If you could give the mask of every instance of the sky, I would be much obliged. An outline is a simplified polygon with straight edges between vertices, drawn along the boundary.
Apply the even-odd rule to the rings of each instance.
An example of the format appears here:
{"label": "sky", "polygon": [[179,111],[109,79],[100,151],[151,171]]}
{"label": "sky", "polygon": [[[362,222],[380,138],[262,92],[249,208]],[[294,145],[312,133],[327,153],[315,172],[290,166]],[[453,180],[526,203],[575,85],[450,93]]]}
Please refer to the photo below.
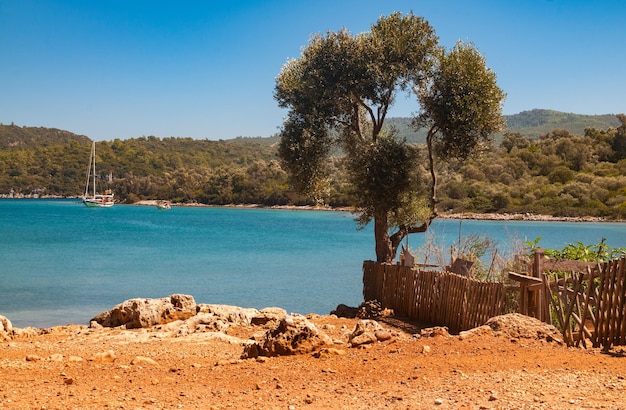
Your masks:
{"label": "sky", "polygon": [[[146,0],[0,0],[0,123],[62,129],[100,141],[148,136],[165,137],[188,137],[213,140],[241,137],[269,137],[279,132],[286,110],[279,108],[273,97],[276,78],[287,59],[298,58],[312,35],[345,28],[353,34],[368,31],[379,17],[397,11],[422,16],[434,27],[442,45],[449,49],[459,40],[472,43],[482,53],[507,96],[502,111],[508,115],[538,108],[589,115],[626,113],[626,64],[624,19],[626,4],[623,0],[313,0],[188,0],[176,1]],[[406,117],[419,110],[415,97],[400,95],[388,115]]]}

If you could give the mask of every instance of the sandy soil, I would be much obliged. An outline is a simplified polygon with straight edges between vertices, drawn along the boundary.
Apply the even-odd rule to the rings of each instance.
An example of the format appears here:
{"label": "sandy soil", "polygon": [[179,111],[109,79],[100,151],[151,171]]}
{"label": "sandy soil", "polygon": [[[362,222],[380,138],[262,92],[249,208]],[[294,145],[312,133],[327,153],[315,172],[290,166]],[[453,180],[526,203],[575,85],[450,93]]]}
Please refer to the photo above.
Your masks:
{"label": "sandy soil", "polygon": [[480,330],[461,336],[431,335],[419,327],[394,318],[383,318],[380,322],[393,336],[390,340],[356,348],[348,346],[346,335],[353,330],[358,320],[325,316],[309,316],[312,322],[335,341],[334,346],[312,354],[241,360],[242,341],[266,329],[249,325],[233,326],[221,332],[204,332],[178,336],[161,328],[125,330],[108,328],[92,329],[82,326],[54,327],[0,342],[0,408],[16,409],[356,409],[626,409],[626,351],[619,347],[608,350],[569,348],[544,337]]}

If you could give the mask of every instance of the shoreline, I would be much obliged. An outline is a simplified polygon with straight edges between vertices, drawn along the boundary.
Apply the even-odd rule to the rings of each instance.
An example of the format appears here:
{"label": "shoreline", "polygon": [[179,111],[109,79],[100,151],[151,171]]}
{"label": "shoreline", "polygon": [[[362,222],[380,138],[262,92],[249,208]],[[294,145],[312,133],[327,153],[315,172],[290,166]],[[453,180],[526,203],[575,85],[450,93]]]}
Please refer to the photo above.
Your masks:
{"label": "shoreline", "polygon": [[[505,221],[527,221],[550,222],[581,222],[604,223],[626,223],[626,220],[620,219],[608,219],[603,217],[583,216],[570,217],[566,216],[560,216],[544,215],[528,213],[439,213],[437,217],[443,219],[466,220]],[[304,205],[275,205],[269,206],[257,204],[236,204],[214,205],[195,203],[176,203],[170,202],[172,207],[226,208],[245,209],[271,209],[282,210],[305,211],[348,212],[354,212],[354,207],[339,207]],[[70,197],[48,196],[15,197],[13,198],[0,195],[0,199],[80,199],[80,197]],[[124,204],[122,205],[141,206],[156,206],[162,200],[157,199],[153,200],[143,200],[130,204]]]}
{"label": "shoreline", "polygon": [[444,219],[455,219],[462,220],[466,219],[475,220],[511,221],[528,221],[561,222],[596,222],[594,223],[609,222],[622,223],[626,221],[622,220],[607,220],[607,218],[586,216],[580,217],[557,217],[549,215],[541,215],[526,213],[504,213],[500,214],[496,213],[487,213],[483,214],[475,213],[453,213],[451,214],[441,214],[437,217]]}
{"label": "shoreline", "polygon": [[[624,223],[626,220],[608,220],[602,217],[583,216],[575,217],[560,217],[548,215],[540,215],[528,213],[440,213],[437,218],[462,220],[466,219],[473,220],[508,221],[534,221],[557,222],[607,222]],[[181,207],[203,207],[226,208],[259,209],[298,210],[321,211],[350,212],[354,212],[354,208],[350,207],[339,207],[335,208],[326,206],[319,206],[307,205],[303,206],[289,205],[278,205],[268,206],[257,204],[241,204],[211,205],[195,203],[189,204],[173,203],[170,205]],[[139,206],[155,206],[160,200],[144,200],[131,204]]]}

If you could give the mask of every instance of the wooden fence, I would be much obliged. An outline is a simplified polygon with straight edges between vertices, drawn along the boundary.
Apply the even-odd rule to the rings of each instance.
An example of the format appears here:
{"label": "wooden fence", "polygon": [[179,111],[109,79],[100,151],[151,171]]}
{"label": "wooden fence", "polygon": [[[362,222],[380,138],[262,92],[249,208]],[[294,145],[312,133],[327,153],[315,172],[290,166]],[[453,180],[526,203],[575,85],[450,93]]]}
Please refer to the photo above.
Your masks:
{"label": "wooden fence", "polygon": [[530,276],[510,272],[509,277],[520,282],[520,313],[539,318],[544,322],[558,325],[568,345],[586,345],[588,340],[596,347],[609,347],[613,345],[626,345],[626,257],[603,263],[595,263],[548,259],[541,250],[537,250]]}
{"label": "wooden fence", "polygon": [[382,264],[366,260],[363,265],[363,292],[365,300],[378,300],[384,308],[391,308],[396,315],[410,318],[423,322],[447,326],[451,334],[483,325],[490,318],[504,313],[506,292],[504,284],[482,282],[449,272],[418,270],[400,265]]}

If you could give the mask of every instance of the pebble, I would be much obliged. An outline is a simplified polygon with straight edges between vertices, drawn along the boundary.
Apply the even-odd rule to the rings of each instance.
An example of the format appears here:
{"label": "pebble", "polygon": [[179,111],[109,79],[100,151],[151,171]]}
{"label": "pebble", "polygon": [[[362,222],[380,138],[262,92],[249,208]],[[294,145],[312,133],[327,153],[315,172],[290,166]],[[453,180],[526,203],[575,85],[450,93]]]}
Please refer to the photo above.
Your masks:
{"label": "pebble", "polygon": [[61,362],[63,361],[64,357],[62,354],[57,354],[59,353],[50,355],[49,359],[50,361]]}
{"label": "pebble", "polygon": [[157,366],[160,364],[153,359],[148,357],[140,356],[136,356],[131,362],[132,365],[148,365]]}
{"label": "pebble", "polygon": [[111,362],[115,361],[117,357],[116,356],[115,352],[112,350],[107,350],[109,351],[101,352],[95,354],[92,360],[96,362]]}

